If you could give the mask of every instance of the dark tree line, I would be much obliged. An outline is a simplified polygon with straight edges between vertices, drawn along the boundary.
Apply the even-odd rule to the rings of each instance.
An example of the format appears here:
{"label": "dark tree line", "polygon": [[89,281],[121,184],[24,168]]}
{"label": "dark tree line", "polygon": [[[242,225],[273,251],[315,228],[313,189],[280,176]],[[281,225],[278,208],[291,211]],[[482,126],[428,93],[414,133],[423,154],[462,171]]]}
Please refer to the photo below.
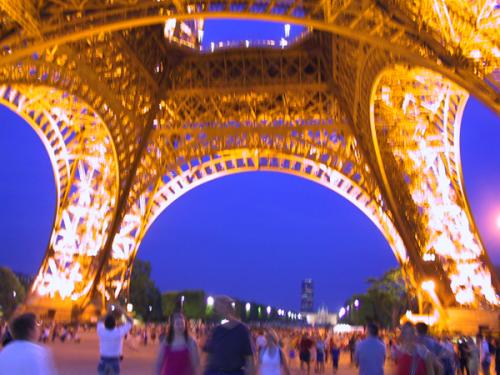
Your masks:
{"label": "dark tree line", "polygon": [[410,290],[404,280],[401,270],[399,268],[390,270],[378,278],[371,278],[367,280],[369,286],[366,293],[352,296],[345,304],[346,308],[349,306],[349,310],[343,318],[341,322],[357,325],[364,325],[370,322],[375,322],[386,328],[392,328],[398,325],[400,317],[408,310],[415,311],[418,306],[412,290]]}
{"label": "dark tree line", "polygon": [[19,304],[23,302],[26,294],[26,287],[22,284],[17,276],[8,268],[4,267],[0,267],[0,318],[9,319]]}

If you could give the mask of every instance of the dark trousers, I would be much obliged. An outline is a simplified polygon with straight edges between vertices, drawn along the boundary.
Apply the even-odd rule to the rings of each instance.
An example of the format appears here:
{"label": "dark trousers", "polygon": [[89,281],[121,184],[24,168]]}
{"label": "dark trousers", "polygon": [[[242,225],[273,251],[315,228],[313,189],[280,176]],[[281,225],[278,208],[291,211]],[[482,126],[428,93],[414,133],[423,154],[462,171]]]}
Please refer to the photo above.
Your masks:
{"label": "dark trousers", "polygon": [[120,358],[118,357],[101,357],[97,368],[98,372],[99,375],[119,375],[120,373]]}

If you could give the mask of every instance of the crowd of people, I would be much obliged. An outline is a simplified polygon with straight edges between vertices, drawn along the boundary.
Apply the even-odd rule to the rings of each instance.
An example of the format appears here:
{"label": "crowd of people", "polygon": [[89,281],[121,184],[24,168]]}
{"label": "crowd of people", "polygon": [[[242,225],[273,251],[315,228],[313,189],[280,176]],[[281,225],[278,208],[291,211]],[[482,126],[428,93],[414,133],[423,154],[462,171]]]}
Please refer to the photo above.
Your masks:
{"label": "crowd of people", "polygon": [[[124,341],[134,341],[143,346],[158,344],[155,374],[162,375],[247,375],[335,374],[338,370],[341,355],[361,375],[382,375],[390,369],[389,374],[404,375],[489,375],[493,366],[493,373],[500,374],[499,355],[495,355],[497,345],[491,338],[478,334],[476,338],[460,337],[452,340],[448,337],[437,338],[429,334],[427,325],[406,323],[394,331],[382,331],[374,324],[368,324],[364,333],[336,333],[330,329],[306,327],[249,327],[236,318],[231,298],[222,296],[215,299],[214,310],[221,319],[219,324],[206,324],[202,322],[189,322],[180,311],[172,315],[166,324],[134,326],[132,319],[118,305],[97,324],[96,331],[99,338],[99,357],[96,361],[97,373],[111,375],[120,373]],[[16,317],[9,326],[0,324],[0,334],[3,338],[3,348],[0,352],[0,374],[56,374],[51,352],[42,344],[56,340],[79,342],[79,331],[91,329],[87,326],[42,325],[33,314],[28,313]]]}

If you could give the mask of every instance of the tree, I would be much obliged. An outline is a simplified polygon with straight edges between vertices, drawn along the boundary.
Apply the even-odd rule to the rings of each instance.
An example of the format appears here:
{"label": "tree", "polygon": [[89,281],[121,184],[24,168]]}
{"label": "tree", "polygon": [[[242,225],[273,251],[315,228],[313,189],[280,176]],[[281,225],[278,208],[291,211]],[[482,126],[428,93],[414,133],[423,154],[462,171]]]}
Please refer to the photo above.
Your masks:
{"label": "tree", "polygon": [[166,317],[170,316],[174,312],[182,310],[185,316],[189,319],[202,319],[206,317],[207,313],[206,299],[205,292],[200,290],[187,290],[185,291],[164,293],[162,296],[162,306],[163,312]]}
{"label": "tree", "polygon": [[177,310],[179,309],[179,302],[178,304],[179,293],[177,292],[166,292],[168,293],[163,293],[161,297],[162,306],[162,310],[165,317],[169,317],[171,315]]}
{"label": "tree", "polygon": [[181,293],[184,298],[184,302],[182,303],[183,311],[185,315],[188,319],[201,319],[205,317],[206,309],[206,300],[204,291],[192,290],[194,291],[186,291]]}
{"label": "tree", "polygon": [[[403,278],[400,268],[390,270],[379,278],[372,278],[368,280],[369,288],[365,294],[354,296],[345,303],[350,307],[350,312],[344,320],[352,324],[359,325],[364,325],[370,321],[376,322],[382,326],[390,328],[395,327],[398,323],[400,317],[406,310],[411,309],[415,304],[415,300],[410,296],[414,295],[408,289]],[[356,298],[359,302],[358,308],[353,308]]]}
{"label": "tree", "polygon": [[151,266],[150,262],[144,261],[137,259],[134,264],[131,278],[130,293],[130,302],[133,304],[135,312],[146,321],[160,321],[163,317],[161,298],[161,294],[151,277]]}
{"label": "tree", "polygon": [[9,319],[12,314],[15,310],[18,304],[23,302],[25,297],[25,289],[15,274],[9,269],[5,267],[0,267],[0,317],[5,317],[3,318]]}

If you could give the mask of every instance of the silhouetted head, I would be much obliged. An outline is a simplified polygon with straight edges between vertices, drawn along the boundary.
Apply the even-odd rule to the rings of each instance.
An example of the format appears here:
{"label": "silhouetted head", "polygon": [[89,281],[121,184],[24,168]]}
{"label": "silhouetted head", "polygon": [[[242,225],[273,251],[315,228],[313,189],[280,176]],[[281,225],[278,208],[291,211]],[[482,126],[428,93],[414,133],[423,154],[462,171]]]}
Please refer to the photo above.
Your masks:
{"label": "silhouetted head", "polygon": [[414,326],[411,323],[407,322],[401,327],[401,332],[400,339],[402,343],[409,343],[414,342],[416,338],[416,334]]}
{"label": "silhouetted head", "polygon": [[38,337],[38,325],[36,315],[32,313],[26,313],[17,317],[12,321],[11,326],[11,332],[14,339],[16,340],[35,341]]}
{"label": "silhouetted head", "polygon": [[428,331],[428,325],[422,322],[420,322],[416,324],[416,329],[418,334],[422,336],[425,335],[427,335]]}
{"label": "silhouetted head", "polygon": [[104,324],[105,328],[109,330],[113,330],[116,326],[116,319],[113,314],[109,313],[111,314],[107,314],[104,320]]}
{"label": "silhouetted head", "polygon": [[234,318],[234,300],[227,296],[219,296],[215,297],[214,307],[214,311],[222,317],[226,319],[229,319]]}
{"label": "silhouetted head", "polygon": [[367,330],[370,336],[378,336],[379,329],[377,325],[374,323],[368,323],[367,328]]}

